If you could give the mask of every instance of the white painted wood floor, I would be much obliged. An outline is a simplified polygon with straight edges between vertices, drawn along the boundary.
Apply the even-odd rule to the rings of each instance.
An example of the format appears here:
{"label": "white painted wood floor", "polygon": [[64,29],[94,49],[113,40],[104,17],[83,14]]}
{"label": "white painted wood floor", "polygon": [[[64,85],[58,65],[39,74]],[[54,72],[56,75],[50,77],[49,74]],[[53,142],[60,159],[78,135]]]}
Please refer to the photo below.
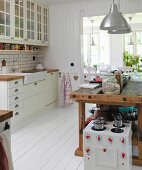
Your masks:
{"label": "white painted wood floor", "polygon": [[[83,162],[83,158],[75,156],[74,152],[78,145],[78,113],[77,106],[75,103],[74,105],[65,107],[56,108],[46,112],[44,112],[31,118],[27,123],[23,122],[25,126],[12,133],[12,152],[14,164],[14,170],[84,170]],[[142,167],[134,167],[133,165],[133,170],[138,170],[142,169]]]}

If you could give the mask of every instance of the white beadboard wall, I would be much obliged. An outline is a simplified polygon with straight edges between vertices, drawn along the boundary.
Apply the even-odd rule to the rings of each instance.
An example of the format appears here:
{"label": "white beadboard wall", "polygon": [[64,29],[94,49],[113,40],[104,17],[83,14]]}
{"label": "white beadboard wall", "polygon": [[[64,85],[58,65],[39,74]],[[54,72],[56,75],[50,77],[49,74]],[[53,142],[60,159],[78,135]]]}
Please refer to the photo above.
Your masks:
{"label": "white beadboard wall", "polygon": [[[105,15],[109,10],[112,0],[89,0],[91,1],[86,0],[86,1],[73,2],[67,3],[53,4],[49,5],[49,16],[50,38],[50,44],[48,49],[47,50],[47,54],[45,58],[44,59],[44,63],[47,67],[52,68],[59,68],[61,72],[69,73],[73,73],[71,75],[73,90],[77,88],[82,80],[81,61],[81,34],[80,36],[81,30],[81,20],[82,16],[90,16]],[[120,3],[120,10],[124,13],[142,12],[142,0],[121,0]],[[73,78],[74,73],[78,75],[79,78],[76,82]],[[71,68],[70,63],[74,62],[75,66]],[[117,0],[114,2],[118,2]]]}

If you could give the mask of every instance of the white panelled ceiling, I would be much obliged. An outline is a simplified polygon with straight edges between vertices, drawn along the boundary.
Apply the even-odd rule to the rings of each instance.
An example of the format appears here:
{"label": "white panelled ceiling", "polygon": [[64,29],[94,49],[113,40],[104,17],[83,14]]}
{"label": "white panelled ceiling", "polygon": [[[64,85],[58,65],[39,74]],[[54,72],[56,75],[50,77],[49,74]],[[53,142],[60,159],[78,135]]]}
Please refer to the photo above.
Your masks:
{"label": "white panelled ceiling", "polygon": [[40,2],[45,4],[49,4],[60,3],[71,2],[84,1],[86,0],[37,0]]}

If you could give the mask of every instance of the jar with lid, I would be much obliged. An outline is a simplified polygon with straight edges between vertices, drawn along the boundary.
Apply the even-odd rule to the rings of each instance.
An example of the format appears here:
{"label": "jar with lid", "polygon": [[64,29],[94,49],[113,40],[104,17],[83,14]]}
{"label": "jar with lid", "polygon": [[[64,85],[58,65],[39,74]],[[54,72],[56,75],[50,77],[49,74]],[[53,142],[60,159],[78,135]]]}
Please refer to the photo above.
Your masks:
{"label": "jar with lid", "polygon": [[103,79],[102,86],[102,90],[104,94],[119,94],[120,92],[120,86],[117,82],[116,78],[113,76],[111,77],[104,77]]}

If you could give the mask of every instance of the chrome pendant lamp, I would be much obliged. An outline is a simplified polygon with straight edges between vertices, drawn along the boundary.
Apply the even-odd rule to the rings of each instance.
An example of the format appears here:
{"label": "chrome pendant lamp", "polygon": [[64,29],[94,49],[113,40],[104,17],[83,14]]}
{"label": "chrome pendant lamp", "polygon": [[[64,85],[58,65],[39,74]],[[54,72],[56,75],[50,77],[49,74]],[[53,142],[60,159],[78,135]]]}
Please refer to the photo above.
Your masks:
{"label": "chrome pendant lamp", "polygon": [[101,23],[100,28],[102,30],[106,30],[115,32],[119,30],[121,30],[121,32],[122,34],[128,32],[126,33],[131,32],[130,26],[129,25],[126,20],[123,16],[121,12],[118,11],[117,4],[114,3],[114,0],[113,1],[113,2],[110,8],[110,11],[109,12],[105,17]]}
{"label": "chrome pendant lamp", "polygon": [[[129,45],[134,45],[134,43],[132,39],[132,34],[130,34],[130,40],[128,44]],[[130,25],[131,26],[132,17],[129,17]]]}
{"label": "chrome pendant lamp", "polygon": [[128,26],[128,28],[124,30],[114,30],[108,31],[108,34],[122,34],[131,33],[132,32],[131,27],[131,19],[133,18],[129,17],[130,23]]}
{"label": "chrome pendant lamp", "polygon": [[114,30],[108,31],[108,34],[122,34],[131,33],[132,31],[130,27],[128,29],[122,30]]}
{"label": "chrome pendant lamp", "polygon": [[91,40],[91,44],[89,45],[94,46],[95,46],[94,37],[93,38],[94,33],[93,28],[94,20],[91,20],[92,26],[92,31],[91,35],[92,33],[91,37],[92,35]]}

